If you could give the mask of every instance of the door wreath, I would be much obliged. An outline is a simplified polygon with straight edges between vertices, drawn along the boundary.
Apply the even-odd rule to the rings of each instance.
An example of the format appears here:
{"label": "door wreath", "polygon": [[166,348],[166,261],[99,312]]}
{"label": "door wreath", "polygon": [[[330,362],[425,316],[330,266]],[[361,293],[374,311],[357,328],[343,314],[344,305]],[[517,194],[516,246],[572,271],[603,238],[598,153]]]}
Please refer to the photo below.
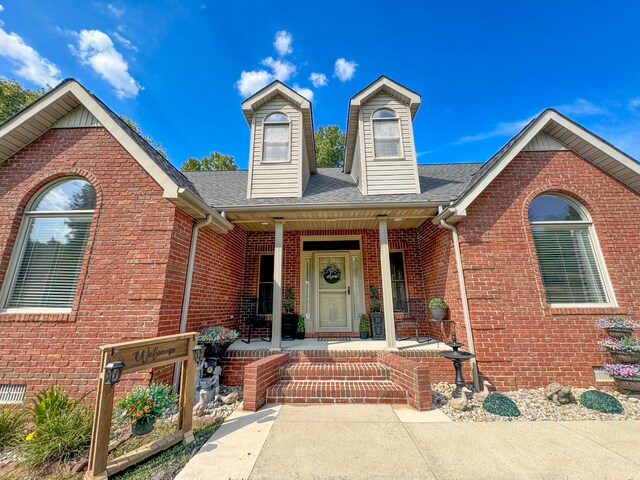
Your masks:
{"label": "door wreath", "polygon": [[341,271],[333,262],[325,267],[322,271],[322,274],[324,281],[330,284],[335,284],[341,280]]}

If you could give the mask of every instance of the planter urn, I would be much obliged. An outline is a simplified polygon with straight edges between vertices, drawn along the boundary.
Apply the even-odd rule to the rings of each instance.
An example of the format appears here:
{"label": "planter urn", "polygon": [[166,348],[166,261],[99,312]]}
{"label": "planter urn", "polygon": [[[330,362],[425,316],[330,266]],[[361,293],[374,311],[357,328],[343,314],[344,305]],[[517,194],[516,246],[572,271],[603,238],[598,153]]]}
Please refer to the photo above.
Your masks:
{"label": "planter urn", "polygon": [[625,389],[634,392],[640,392],[640,378],[626,378],[614,377],[614,382],[618,388]]}
{"label": "planter urn", "polygon": [[633,329],[629,328],[609,328],[605,329],[605,331],[609,336],[616,339],[620,339],[622,338],[631,336]]}
{"label": "planter urn", "polygon": [[611,351],[609,353],[616,363],[640,363],[640,353],[615,352]]}
{"label": "planter urn", "polygon": [[360,334],[360,339],[368,339],[368,332],[366,331],[361,331]]}
{"label": "planter urn", "polygon": [[226,352],[233,342],[234,341],[227,341],[225,342],[200,342],[205,348],[205,358],[214,358],[218,359],[223,358]]}
{"label": "planter urn", "polygon": [[385,335],[384,314],[381,312],[370,312],[370,317],[372,333],[372,338],[375,340],[385,340]]}
{"label": "planter urn", "polygon": [[441,322],[446,318],[447,313],[447,309],[445,308],[430,308],[432,319],[436,321]]}
{"label": "planter urn", "polygon": [[153,430],[155,422],[155,417],[151,417],[147,416],[148,417],[143,417],[138,419],[133,423],[131,424],[131,428],[132,436],[139,436],[144,435],[149,433]]}

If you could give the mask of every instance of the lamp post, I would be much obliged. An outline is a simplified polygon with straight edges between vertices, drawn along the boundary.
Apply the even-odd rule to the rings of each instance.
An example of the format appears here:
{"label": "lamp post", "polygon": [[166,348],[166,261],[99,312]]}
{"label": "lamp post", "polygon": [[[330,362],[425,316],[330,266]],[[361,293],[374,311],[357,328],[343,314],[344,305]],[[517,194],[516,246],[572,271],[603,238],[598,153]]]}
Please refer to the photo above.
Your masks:
{"label": "lamp post", "polygon": [[121,375],[122,371],[125,366],[125,363],[121,361],[115,361],[117,362],[112,362],[106,365],[104,371],[104,381],[105,385],[113,385],[117,384],[120,380]]}

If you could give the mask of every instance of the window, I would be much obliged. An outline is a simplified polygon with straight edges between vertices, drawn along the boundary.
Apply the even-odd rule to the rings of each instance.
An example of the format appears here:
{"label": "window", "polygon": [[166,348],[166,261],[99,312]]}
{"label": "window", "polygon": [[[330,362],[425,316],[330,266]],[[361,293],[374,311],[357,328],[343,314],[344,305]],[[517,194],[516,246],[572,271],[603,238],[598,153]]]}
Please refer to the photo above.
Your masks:
{"label": "window", "polygon": [[407,285],[404,264],[403,252],[390,252],[391,281],[392,287],[392,295],[394,308],[394,312],[408,312],[408,306]]}
{"label": "window", "polygon": [[74,178],[56,182],[46,187],[33,198],[25,213],[16,247],[14,265],[10,266],[10,274],[7,279],[8,291],[3,297],[5,308],[71,308],[74,299],[95,203],[95,191],[88,181],[78,178]]}
{"label": "window", "polygon": [[262,160],[265,162],[285,162],[289,161],[289,157],[290,133],[289,135],[290,122],[288,116],[282,113],[273,113],[266,117],[264,121],[264,141],[263,156]]}
{"label": "window", "polygon": [[273,295],[273,282],[274,258],[273,254],[260,255],[259,268],[259,273],[257,311],[257,315],[272,315]]}
{"label": "window", "polygon": [[583,208],[573,200],[557,194],[542,194],[532,201],[529,208],[528,215],[548,303],[552,305],[603,304],[612,303],[613,293],[607,280],[605,267],[594,242],[595,236],[592,223]]}
{"label": "window", "polygon": [[402,156],[401,149],[401,143],[399,119],[395,112],[389,109],[379,109],[372,116],[374,144],[374,158],[399,158]]}

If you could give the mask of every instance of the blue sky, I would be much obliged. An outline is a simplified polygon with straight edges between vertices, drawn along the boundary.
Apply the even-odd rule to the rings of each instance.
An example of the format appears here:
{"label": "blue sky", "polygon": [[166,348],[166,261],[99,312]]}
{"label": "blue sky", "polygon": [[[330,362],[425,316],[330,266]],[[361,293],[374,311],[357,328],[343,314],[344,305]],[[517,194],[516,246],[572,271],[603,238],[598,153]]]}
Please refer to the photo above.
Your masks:
{"label": "blue sky", "polygon": [[639,2],[552,1],[522,2],[357,2],[173,1],[165,0],[129,2],[0,0],[0,75],[19,80],[32,88],[73,76],[118,112],[135,120],[145,132],[162,144],[177,167],[189,156],[202,156],[214,150],[234,155],[241,168],[246,168],[249,148],[249,128],[239,107],[244,96],[275,77],[313,97],[314,125],[337,124],[345,128],[349,97],[383,73],[421,94],[423,103],[413,123],[419,163],[485,161],[532,117],[546,107],[554,107],[633,156],[640,159],[640,38],[638,34]]}

